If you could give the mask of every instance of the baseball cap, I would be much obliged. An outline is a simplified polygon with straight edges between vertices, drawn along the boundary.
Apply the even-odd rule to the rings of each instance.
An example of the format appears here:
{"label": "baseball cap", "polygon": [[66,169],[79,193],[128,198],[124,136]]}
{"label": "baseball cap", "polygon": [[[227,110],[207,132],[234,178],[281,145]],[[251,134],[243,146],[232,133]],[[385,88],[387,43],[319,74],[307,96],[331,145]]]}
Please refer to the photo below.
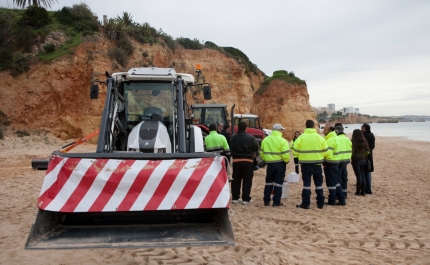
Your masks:
{"label": "baseball cap", "polygon": [[283,125],[280,124],[274,124],[272,130],[284,130],[285,128],[281,126]]}

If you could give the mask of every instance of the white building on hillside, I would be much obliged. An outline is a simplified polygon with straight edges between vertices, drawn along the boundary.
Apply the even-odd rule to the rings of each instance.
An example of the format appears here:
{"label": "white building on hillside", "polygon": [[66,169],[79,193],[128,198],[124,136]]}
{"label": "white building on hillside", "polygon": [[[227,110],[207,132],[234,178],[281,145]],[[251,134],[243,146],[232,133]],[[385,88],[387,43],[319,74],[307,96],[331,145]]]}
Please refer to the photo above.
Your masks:
{"label": "white building on hillside", "polygon": [[330,103],[327,105],[327,109],[333,112],[335,112],[335,104],[334,103]]}
{"label": "white building on hillside", "polygon": [[352,106],[348,107],[345,107],[340,110],[341,111],[343,115],[348,114],[360,114],[359,108],[355,108]]}

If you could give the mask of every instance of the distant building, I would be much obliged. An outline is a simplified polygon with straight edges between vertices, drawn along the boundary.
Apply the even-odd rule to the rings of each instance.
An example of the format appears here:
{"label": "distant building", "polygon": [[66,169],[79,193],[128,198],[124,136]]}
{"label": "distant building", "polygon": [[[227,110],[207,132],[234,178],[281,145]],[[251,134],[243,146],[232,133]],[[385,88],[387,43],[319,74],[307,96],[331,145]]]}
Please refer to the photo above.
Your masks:
{"label": "distant building", "polygon": [[360,114],[359,108],[355,108],[354,110],[354,114]]}
{"label": "distant building", "polygon": [[354,110],[353,106],[349,106],[351,107],[345,107],[342,109],[342,113],[345,114],[354,114]]}
{"label": "distant building", "polygon": [[335,111],[335,104],[334,103],[330,103],[327,105],[327,109],[333,112]]}

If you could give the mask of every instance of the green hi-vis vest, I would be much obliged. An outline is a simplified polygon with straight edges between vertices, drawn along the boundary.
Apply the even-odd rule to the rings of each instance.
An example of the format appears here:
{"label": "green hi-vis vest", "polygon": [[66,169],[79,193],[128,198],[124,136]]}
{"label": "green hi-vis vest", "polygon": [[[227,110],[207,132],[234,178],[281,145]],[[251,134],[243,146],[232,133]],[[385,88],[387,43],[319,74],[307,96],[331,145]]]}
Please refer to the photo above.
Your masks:
{"label": "green hi-vis vest", "polygon": [[209,152],[218,152],[220,153],[225,152],[225,155],[230,155],[230,151],[229,146],[226,139],[223,135],[219,134],[215,131],[210,131],[208,136],[205,137],[205,141],[206,151]]}
{"label": "green hi-vis vest", "polygon": [[308,128],[295,140],[293,150],[293,154],[296,154],[298,158],[300,164],[320,164],[324,162],[324,158],[328,150],[328,146],[325,139],[317,133],[316,129]]}
{"label": "green hi-vis vest", "polygon": [[349,162],[351,158],[352,154],[352,144],[349,138],[347,138],[345,134],[341,134],[336,138],[338,138],[339,152],[339,161],[342,162]]}
{"label": "green hi-vis vest", "polygon": [[263,160],[267,163],[271,163],[282,162],[288,163],[290,159],[290,148],[287,140],[282,137],[282,133],[278,131],[272,131],[271,135],[265,137],[261,144],[260,155]]}
{"label": "green hi-vis vest", "polygon": [[325,162],[330,163],[339,163],[340,161],[339,157],[340,153],[339,150],[339,141],[336,132],[333,131],[331,132],[325,136],[325,140],[326,140],[328,146],[328,150],[325,157]]}

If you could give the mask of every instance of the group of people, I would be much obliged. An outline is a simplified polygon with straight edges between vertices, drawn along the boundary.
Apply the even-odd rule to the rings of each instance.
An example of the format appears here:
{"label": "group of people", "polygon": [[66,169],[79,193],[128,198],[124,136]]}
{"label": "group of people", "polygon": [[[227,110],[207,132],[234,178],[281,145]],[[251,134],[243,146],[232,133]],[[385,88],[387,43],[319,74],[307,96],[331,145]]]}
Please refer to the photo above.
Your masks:
{"label": "group of people", "polygon": [[[299,173],[300,164],[303,182],[302,201],[296,207],[309,210],[311,193],[311,180],[313,179],[315,187],[317,206],[320,210],[326,205],[346,205],[348,176],[347,165],[350,161],[357,180],[355,195],[364,196],[372,193],[371,184],[373,168],[373,158],[372,153],[375,146],[375,138],[370,129],[370,125],[365,123],[358,129],[354,130],[350,139],[345,135],[343,125],[337,122],[334,126],[328,123],[324,128],[324,138],[316,131],[314,121],[307,120],[303,134],[297,131],[291,143],[281,136],[283,128],[281,124],[273,124],[272,133],[262,141],[259,152],[261,159],[265,161],[267,166],[263,201],[265,206],[282,206],[281,198],[283,184],[286,172],[286,167],[290,159],[290,149],[292,150],[296,173]],[[231,155],[233,163],[233,179],[231,184],[232,196],[232,203],[236,204],[240,202],[245,205],[252,201],[251,196],[252,179],[254,174],[255,158],[258,153],[259,147],[254,137],[246,133],[246,122],[238,122],[238,133],[229,138],[229,133],[218,133],[216,124],[210,124],[210,134],[205,138],[205,142],[207,151],[216,151],[228,157]],[[328,201],[325,202],[323,186],[323,171],[328,192]],[[370,161],[371,166],[369,169],[365,168],[366,160]],[[229,128],[221,127],[226,132]],[[242,198],[240,196],[242,186]]]}
{"label": "group of people", "polygon": [[[242,121],[238,123],[238,132],[231,137],[229,137],[228,130],[229,126],[221,124],[209,124],[209,135],[205,137],[206,152],[218,152],[222,155],[226,156],[229,162],[231,156],[233,164],[233,179],[231,183],[232,199],[233,204],[241,203],[245,205],[253,201],[250,195],[252,186],[252,181],[254,174],[256,156],[258,153],[259,145],[254,137],[246,132],[247,124]],[[220,130],[218,133],[217,129]]]}

